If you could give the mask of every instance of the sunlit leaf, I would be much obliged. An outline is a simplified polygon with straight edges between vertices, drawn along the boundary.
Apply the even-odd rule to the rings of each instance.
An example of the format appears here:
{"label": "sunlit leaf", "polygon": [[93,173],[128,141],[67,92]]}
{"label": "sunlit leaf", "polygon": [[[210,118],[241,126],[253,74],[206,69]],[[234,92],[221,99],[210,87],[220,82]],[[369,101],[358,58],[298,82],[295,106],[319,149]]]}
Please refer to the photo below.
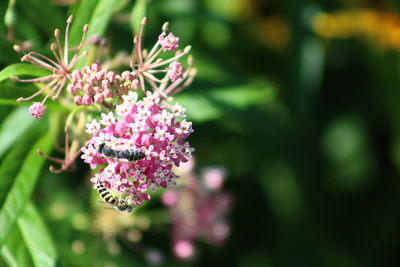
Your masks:
{"label": "sunlit leaf", "polygon": [[[11,147],[6,154],[0,165],[0,192],[7,192],[9,191],[20,168],[23,163],[24,159],[31,148],[31,144],[36,140],[38,135],[40,132],[41,127],[37,127],[39,124],[32,124],[30,128],[26,129],[29,134],[22,135],[16,144]],[[7,196],[8,195],[4,193],[0,195],[0,207],[2,206]]]}
{"label": "sunlit leaf", "polygon": [[18,225],[25,241],[32,258],[36,266],[55,266],[57,256],[55,248],[44,223],[39,213],[33,204],[30,201],[26,206],[22,214],[18,219]]}
{"label": "sunlit leaf", "polygon": [[4,80],[13,76],[25,75],[38,76],[45,76],[51,74],[51,73],[43,69],[38,67],[31,64],[19,63],[8,66],[1,71],[0,72],[0,82]]}
{"label": "sunlit leaf", "polygon": [[[109,24],[112,14],[114,10],[113,7],[120,4],[121,0],[100,0],[95,7],[89,23],[90,26],[87,35],[89,37],[95,35],[102,36],[104,33],[108,24]],[[84,60],[81,60],[76,64],[76,68],[79,69],[84,66]],[[86,50],[89,48],[87,47],[82,50]]]}
{"label": "sunlit leaf", "polygon": [[55,28],[63,24],[61,13],[59,8],[58,8],[49,0],[43,0],[39,1],[35,0],[25,0],[23,1],[17,1],[17,10],[21,9],[24,13],[24,16],[29,17],[29,20],[34,23],[36,27],[41,29],[42,32],[49,33],[53,33]]}
{"label": "sunlit leaf", "polygon": [[8,148],[12,146],[14,142],[18,140],[22,134],[26,133],[28,128],[34,124],[36,119],[30,116],[28,112],[27,107],[23,106],[15,109],[9,114],[0,126],[0,158],[6,152]]}
{"label": "sunlit leaf", "polygon": [[23,210],[32,193],[44,162],[44,158],[37,155],[37,148],[47,154],[50,152],[55,140],[57,134],[56,132],[58,128],[58,115],[53,112],[50,123],[52,128],[35,143],[27,156],[8,194],[4,204],[1,208],[0,213],[0,246],[3,245],[10,231],[14,226],[18,217]]}
{"label": "sunlit leaf", "polygon": [[[5,244],[1,247],[0,252],[0,256],[1,260],[5,263],[5,266],[12,267],[29,266],[33,266],[33,263],[28,251],[27,247],[23,239],[19,227],[14,227],[10,232],[8,236]],[[3,266],[1,263],[0,261],[0,265]]]}
{"label": "sunlit leaf", "polygon": [[72,25],[71,24],[70,38],[70,42],[71,46],[76,46],[80,42],[82,34],[82,30],[85,24],[88,24],[92,16],[93,12],[94,9],[98,1],[96,0],[83,0],[79,2],[79,5],[74,15],[74,19]]}
{"label": "sunlit leaf", "polygon": [[19,266],[17,260],[15,253],[16,251],[9,249],[7,245],[5,245],[1,248],[0,253],[1,257],[5,264],[10,267],[17,267]]}
{"label": "sunlit leaf", "polygon": [[139,32],[140,26],[142,20],[146,15],[146,0],[137,0],[131,12],[131,16],[130,21],[132,31],[136,34],[140,33]]}

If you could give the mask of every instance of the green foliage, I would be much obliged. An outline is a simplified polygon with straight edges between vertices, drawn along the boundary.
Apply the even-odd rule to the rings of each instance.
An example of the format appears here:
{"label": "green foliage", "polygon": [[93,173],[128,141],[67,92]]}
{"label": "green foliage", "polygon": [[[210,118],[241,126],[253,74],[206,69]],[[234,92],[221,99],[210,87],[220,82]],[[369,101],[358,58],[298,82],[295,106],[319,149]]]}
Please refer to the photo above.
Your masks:
{"label": "green foliage", "polygon": [[0,71],[0,82],[4,80],[14,76],[25,75],[30,75],[39,77],[43,76],[50,75],[50,73],[41,68],[35,66],[31,64],[23,63],[17,63],[19,64],[14,64],[7,67]]}
{"label": "green foliage", "polygon": [[50,131],[42,136],[32,147],[30,151],[27,155],[17,175],[13,178],[14,180],[12,187],[10,188],[4,203],[0,210],[0,226],[2,230],[0,236],[0,248],[4,243],[9,233],[14,226],[20,214],[29,200],[40,174],[41,168],[44,162],[44,158],[38,157],[37,152],[38,149],[48,154],[51,150],[55,140],[57,125],[57,118],[54,114],[52,120],[53,125]]}

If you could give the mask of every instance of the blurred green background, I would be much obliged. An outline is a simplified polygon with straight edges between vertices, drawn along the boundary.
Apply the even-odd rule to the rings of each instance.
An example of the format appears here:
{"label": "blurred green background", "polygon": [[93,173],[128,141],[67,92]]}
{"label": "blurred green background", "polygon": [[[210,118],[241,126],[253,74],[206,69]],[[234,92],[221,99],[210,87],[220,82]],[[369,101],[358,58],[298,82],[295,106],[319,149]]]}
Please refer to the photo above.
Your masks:
{"label": "blurred green background", "polygon": [[226,188],[236,199],[230,216],[231,234],[223,245],[216,248],[200,240],[196,244],[199,252],[191,262],[178,262],[171,254],[168,217],[156,195],[133,216],[105,210],[94,203],[98,200],[89,183],[90,169],[79,160],[75,172],[56,175],[48,171],[49,164],[36,155],[37,148],[50,152],[63,124],[61,107],[52,104],[43,120],[30,119],[26,105],[15,105],[15,99],[35,91],[34,86],[11,83],[4,71],[0,73],[0,266],[55,266],[104,266],[145,266],[153,264],[148,255],[155,251],[164,257],[161,266],[400,266],[400,232],[400,104],[400,1],[378,0],[328,0],[324,1],[288,0],[99,0],[43,0],[0,1],[0,69],[19,62],[20,55],[12,50],[13,43],[30,41],[33,50],[48,54],[55,27],[64,30],[66,19],[70,13],[76,16],[71,35],[78,36],[83,24],[90,23],[94,31],[107,39],[108,60],[122,51],[130,52],[132,48],[132,31],[144,13],[148,18],[145,39],[148,48],[156,39],[163,21],[171,21],[171,32],[180,37],[181,45],[191,45],[198,73],[194,83],[176,98],[186,107],[195,129],[189,140],[196,149],[197,170],[209,166],[224,166],[228,171]]}

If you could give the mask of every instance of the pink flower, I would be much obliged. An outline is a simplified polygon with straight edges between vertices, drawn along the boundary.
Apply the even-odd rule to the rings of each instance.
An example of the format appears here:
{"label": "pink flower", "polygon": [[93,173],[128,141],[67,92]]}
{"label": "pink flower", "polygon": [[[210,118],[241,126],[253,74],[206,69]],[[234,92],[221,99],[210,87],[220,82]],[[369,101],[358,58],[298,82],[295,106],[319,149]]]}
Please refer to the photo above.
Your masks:
{"label": "pink flower", "polygon": [[179,47],[179,38],[175,36],[171,33],[167,34],[169,35],[165,37],[166,34],[165,33],[161,33],[159,37],[159,41],[162,48],[165,50],[173,51]]}
{"label": "pink flower", "polygon": [[183,70],[184,70],[182,65],[178,62],[174,61],[169,65],[168,72],[167,72],[169,77],[172,82],[176,81],[178,79],[182,79],[183,77]]}
{"label": "pink flower", "polygon": [[186,240],[180,240],[174,243],[174,254],[179,258],[183,260],[187,260],[193,257],[195,250],[193,245],[190,241]]}
{"label": "pink flower", "polygon": [[[159,104],[160,98],[157,92],[147,92],[146,97],[139,101],[137,93],[131,92],[123,97],[123,103],[117,106],[115,113],[101,114],[102,119],[100,123],[101,129],[96,121],[88,125],[93,136],[89,142],[89,147],[81,150],[85,154],[81,157],[94,168],[98,165],[107,164],[104,168],[100,169],[100,173],[97,177],[106,187],[115,191],[123,199],[129,200],[134,205],[140,205],[142,201],[151,198],[145,191],[149,189],[154,192],[158,188],[165,188],[176,183],[177,176],[172,169],[172,167],[188,160],[193,150],[188,143],[183,141],[188,137],[187,133],[178,134],[175,128],[180,128],[183,121],[165,108]],[[137,151],[143,154],[142,158],[129,161],[125,156],[106,156],[99,148],[100,143],[115,151]],[[172,116],[167,121],[162,118]]]}
{"label": "pink flower", "polygon": [[[193,171],[193,159],[192,162],[184,167],[183,173],[187,186],[179,190],[168,190],[164,192],[161,199],[164,205],[169,208],[172,225],[173,252],[178,259],[185,260],[192,258],[195,250],[194,243],[196,239],[202,239],[214,245],[220,245],[225,241],[230,232],[230,227],[226,220],[226,216],[229,211],[232,204],[232,196],[228,193],[221,190],[222,185],[226,172],[224,168],[206,168],[203,172],[200,180]],[[202,186],[205,182],[206,186]]]}
{"label": "pink flower", "polygon": [[44,114],[45,108],[46,108],[42,103],[36,102],[29,107],[29,111],[30,115],[38,119],[42,117]]}

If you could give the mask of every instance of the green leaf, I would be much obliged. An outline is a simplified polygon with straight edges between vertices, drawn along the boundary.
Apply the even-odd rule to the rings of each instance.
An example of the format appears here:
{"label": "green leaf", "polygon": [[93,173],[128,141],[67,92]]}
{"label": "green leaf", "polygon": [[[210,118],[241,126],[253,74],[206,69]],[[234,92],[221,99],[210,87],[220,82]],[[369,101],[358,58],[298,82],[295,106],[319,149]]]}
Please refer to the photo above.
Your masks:
{"label": "green leaf", "polygon": [[175,100],[185,107],[186,107],[188,116],[195,121],[202,122],[210,120],[217,119],[222,116],[228,111],[234,109],[243,109],[250,106],[262,103],[266,103],[272,101],[276,96],[276,90],[270,84],[250,84],[241,86],[213,89],[200,93],[196,92],[180,95],[175,97]]}
{"label": "green leaf", "polygon": [[34,124],[36,119],[30,116],[28,112],[27,107],[23,106],[15,109],[9,114],[0,126],[0,159],[10,146],[11,147],[21,136],[21,135],[26,134],[28,129]]}
{"label": "green leaf", "polygon": [[14,227],[11,231],[4,245],[0,250],[0,256],[5,265],[11,267],[29,266],[33,266],[33,263],[28,251],[27,247],[23,239],[19,227]]}
{"label": "green leaf", "polygon": [[[87,34],[88,38],[94,35],[102,36],[104,33],[106,28],[109,23],[115,6],[119,5],[123,0],[99,0],[94,10],[89,23],[90,26]],[[75,67],[77,69],[81,69],[84,65],[84,60],[80,60]],[[81,50],[83,51],[88,50],[88,46]]]}
{"label": "green leaf", "polygon": [[31,64],[22,63],[18,63],[7,67],[0,71],[0,82],[4,80],[13,76],[26,75],[30,75],[39,77],[44,76],[50,75],[51,73],[50,72]]}
{"label": "green leaf", "polygon": [[50,152],[57,135],[56,129],[58,129],[58,114],[53,113],[50,124],[53,127],[35,143],[26,158],[6,198],[5,202],[0,211],[0,247],[3,245],[10,231],[13,227],[31,195],[40,173],[44,160],[45,159],[37,155],[37,148],[47,154]]}
{"label": "green leaf", "polygon": [[[8,192],[10,189],[19,170],[23,163],[23,160],[26,156],[31,148],[31,144],[36,140],[41,131],[41,127],[37,127],[39,124],[35,124],[27,130],[29,133],[22,136],[19,140],[10,150],[6,155],[0,166],[0,192]],[[2,206],[7,196],[8,195],[4,193],[0,195],[0,207]]]}
{"label": "green leaf", "polygon": [[23,213],[21,215],[18,220],[18,225],[25,241],[34,263],[37,266],[43,267],[50,266],[55,266],[57,256],[55,248],[49,234],[43,221],[39,213],[33,204],[30,201],[26,206]]}
{"label": "green leaf", "polygon": [[131,16],[130,20],[132,31],[136,34],[138,34],[140,29],[140,25],[142,20],[146,15],[146,6],[147,0],[137,0],[131,11]]}
{"label": "green leaf", "polygon": [[81,39],[82,34],[82,30],[85,24],[88,24],[92,16],[94,10],[98,1],[96,0],[81,0],[75,14],[73,14],[74,18],[73,22],[71,26],[70,35],[70,43],[71,47],[78,45]]}
{"label": "green leaf", "polygon": [[[27,17],[36,28],[39,28],[42,33],[53,33],[55,28],[61,25],[65,25],[62,20],[61,9],[56,6],[49,0],[25,0],[23,1],[17,1],[17,11],[22,11],[21,16]],[[18,20],[16,23],[18,24]]]}

